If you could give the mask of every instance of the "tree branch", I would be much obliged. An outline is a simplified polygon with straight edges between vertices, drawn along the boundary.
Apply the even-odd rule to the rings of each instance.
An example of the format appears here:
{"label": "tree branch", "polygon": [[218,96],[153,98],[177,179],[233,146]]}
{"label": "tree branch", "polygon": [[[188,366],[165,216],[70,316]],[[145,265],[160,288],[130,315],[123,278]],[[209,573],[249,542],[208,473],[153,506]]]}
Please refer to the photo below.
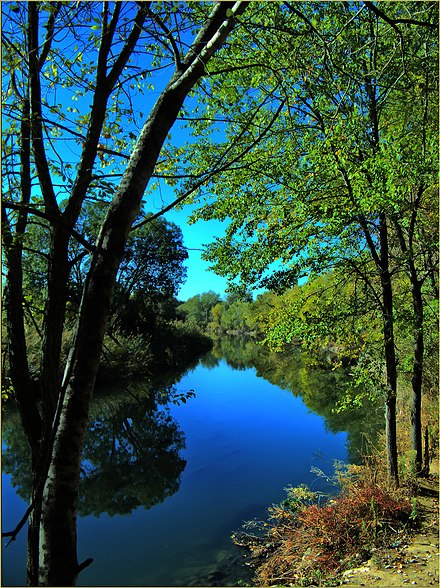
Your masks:
{"label": "tree branch", "polygon": [[134,49],[142,31],[142,27],[149,9],[150,2],[143,2],[138,10],[138,12],[134,20],[133,27],[124,46],[118,56],[111,70],[107,76],[106,82],[110,91],[114,86],[128,60]]}
{"label": "tree branch", "polygon": [[55,6],[55,8],[51,12],[47,22],[47,31],[46,36],[38,62],[38,67],[40,71],[45,62],[49,53],[51,46],[53,38],[54,32],[54,27],[56,18],[61,8],[62,4],[60,1]]}
{"label": "tree branch", "polygon": [[148,10],[148,14],[158,25],[163,31],[170,42],[172,49],[177,70],[182,70],[183,68],[178,47],[173,36],[170,31],[165,24],[158,15],[153,12],[149,7]]}
{"label": "tree branch", "polygon": [[32,511],[35,507],[35,502],[32,502],[30,506],[27,509],[25,513],[14,530],[9,532],[2,532],[2,538],[11,537],[9,541],[6,546],[7,547],[14,541],[15,541],[17,536],[25,524],[28,518]]}
{"label": "tree branch", "polygon": [[74,229],[69,227],[63,220],[63,218],[58,215],[38,210],[29,205],[20,204],[10,201],[3,201],[3,206],[7,209],[16,210],[20,212],[25,211],[46,220],[51,224],[59,224],[69,228],[70,233],[75,240],[86,248],[89,252],[93,252],[95,250],[95,246],[87,241],[83,236]]}
{"label": "tree branch", "polygon": [[[253,148],[264,136],[270,129],[278,117],[287,99],[281,101],[280,105],[267,125],[260,135],[244,150],[230,161],[226,163],[218,169],[215,168],[190,188],[182,195],[176,199],[169,205],[162,209],[158,212],[148,217],[144,220],[138,223],[131,228],[131,231],[135,230],[163,215],[185,199],[213,177],[229,168]],[[222,154],[220,158],[217,162],[218,163],[224,158],[228,150]]]}
{"label": "tree branch", "polygon": [[108,30],[104,25],[98,60],[98,68],[96,78],[96,87],[91,112],[90,123],[84,143],[84,147],[75,182],[72,188],[68,204],[63,214],[69,225],[73,225],[77,218],[91,181],[93,177],[92,173],[103,125],[105,121],[107,100],[117,80],[135,47],[141,32],[141,26],[146,17],[147,7],[147,1],[139,9],[134,21],[133,27],[125,44],[108,75],[106,76],[107,60],[120,9],[121,3],[116,4]]}
{"label": "tree branch", "polygon": [[41,104],[41,91],[39,61],[37,53],[38,49],[38,10],[39,8],[37,3],[28,3],[28,27],[29,65],[31,116],[32,145],[38,176],[43,197],[47,211],[60,212],[54,190],[45,151],[43,140],[42,115]]}
{"label": "tree branch", "polygon": [[437,24],[426,21],[420,21],[412,19],[406,19],[402,18],[398,19],[393,19],[388,16],[381,10],[370,1],[364,1],[365,6],[374,13],[380,18],[386,22],[395,30],[400,34],[400,30],[398,29],[397,24],[406,24],[425,27],[429,28],[433,30],[437,30]]}

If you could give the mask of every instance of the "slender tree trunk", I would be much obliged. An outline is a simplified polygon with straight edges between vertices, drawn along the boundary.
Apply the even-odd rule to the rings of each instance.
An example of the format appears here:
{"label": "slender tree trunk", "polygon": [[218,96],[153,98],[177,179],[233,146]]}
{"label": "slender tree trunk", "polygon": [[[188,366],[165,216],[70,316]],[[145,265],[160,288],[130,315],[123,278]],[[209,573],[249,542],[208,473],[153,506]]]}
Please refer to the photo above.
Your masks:
{"label": "slender tree trunk", "polygon": [[422,395],[422,384],[424,353],[424,343],[423,320],[424,322],[423,302],[420,281],[415,278],[412,282],[412,289],[414,320],[414,352],[412,382],[411,424],[411,447],[415,454],[415,465],[416,473],[420,474],[423,468],[422,433],[421,413]]}
{"label": "slender tree trunk", "polygon": [[28,365],[24,326],[23,307],[22,303],[23,294],[19,278],[21,274],[21,260],[17,251],[6,251],[8,267],[7,286],[4,293],[4,300],[7,317],[8,340],[10,360],[10,372],[22,424],[32,451],[37,448],[40,439],[41,429],[41,420],[32,386]]}
{"label": "slender tree trunk", "polygon": [[26,570],[27,586],[38,586],[38,581],[39,553],[40,547],[40,527],[42,496],[42,477],[44,474],[44,470],[42,466],[43,462],[43,458],[41,450],[36,450],[32,452],[31,462],[32,464],[32,479],[31,504],[33,507],[29,515],[28,520],[27,553]]}
{"label": "slender tree trunk", "polygon": [[76,524],[77,492],[83,443],[87,426],[90,402],[98,369],[103,340],[109,316],[116,276],[130,229],[139,212],[142,197],[153,172],[164,141],[176,118],[187,95],[204,73],[205,63],[223,43],[234,26],[234,16],[244,11],[246,3],[217,3],[184,60],[180,65],[159,98],[145,124],[101,229],[84,288],[74,340],[66,367],[59,404],[59,423],[57,427],[49,470],[44,487],[40,529],[40,553],[39,584],[53,586],[74,585],[78,574],[83,566],[77,561]]}
{"label": "slender tree trunk", "polygon": [[62,224],[51,228],[51,239],[47,286],[47,295],[45,309],[44,335],[42,347],[42,364],[41,383],[43,403],[43,413],[45,417],[45,429],[42,434],[46,440],[50,434],[53,419],[60,392],[61,378],[61,355],[67,297],[67,284],[70,272],[70,267],[68,257],[68,247],[70,232]]}
{"label": "slender tree trunk", "polygon": [[423,475],[427,476],[428,474],[429,476],[430,464],[430,456],[429,437],[429,433],[428,426],[425,427],[424,448],[424,456]]}
{"label": "slender tree trunk", "polygon": [[[22,257],[24,237],[27,225],[27,217],[26,206],[30,203],[31,191],[31,172],[30,103],[27,89],[26,94],[21,101],[20,154],[20,184],[22,209],[18,213],[14,235],[4,210],[2,221],[2,233],[7,271],[4,299],[7,321],[8,342],[10,373],[22,425],[28,441],[31,454],[33,475],[37,469],[41,448],[42,420],[38,407],[35,392],[31,380],[28,361],[25,330]],[[28,528],[27,559],[27,577],[29,583],[36,583],[38,575],[39,539],[39,510],[34,508],[30,515]],[[32,492],[31,503],[34,497],[34,492]]]}
{"label": "slender tree trunk", "polygon": [[[389,314],[387,311],[383,317],[384,325],[384,345],[386,369],[386,400],[385,404],[386,434],[387,467],[390,480],[397,486],[399,482],[398,474],[397,451],[396,409],[397,391],[397,374],[394,342],[393,327]],[[391,292],[391,287],[384,287],[383,298],[384,304],[390,305],[392,298],[390,298]]]}
{"label": "slender tree trunk", "polygon": [[418,279],[417,269],[414,260],[413,241],[415,229],[416,217],[424,187],[420,186],[416,199],[409,229],[408,244],[405,239],[404,233],[398,221],[394,218],[394,224],[401,250],[406,259],[408,275],[411,286],[411,290],[413,310],[413,331],[414,335],[413,352],[412,389],[411,412],[411,448],[415,453],[414,461],[415,473],[420,474],[423,468],[422,427],[421,419],[422,387],[424,360],[424,309],[422,291],[422,280]]}
{"label": "slender tree trunk", "polygon": [[[383,340],[386,371],[386,387],[385,410],[387,467],[389,480],[393,485],[398,486],[399,482],[398,474],[397,449],[396,409],[397,395],[397,363],[395,351],[393,297],[389,259],[389,243],[387,217],[384,212],[378,212],[379,226],[379,248],[377,248],[365,216],[360,214],[358,219],[380,278],[382,299],[381,304],[383,327]],[[368,108],[371,125],[371,146],[374,154],[377,150],[379,145],[379,119],[377,105],[377,88],[375,80],[368,75],[365,79],[365,86],[369,99]],[[335,149],[332,150],[353,203],[357,204],[347,170],[341,163]],[[366,176],[370,186],[374,184],[367,169]],[[368,65],[364,64],[365,72],[370,70]]]}
{"label": "slender tree trunk", "polygon": [[391,280],[389,269],[388,236],[387,218],[385,214],[381,212],[379,234],[381,255],[380,258],[380,277],[382,289],[383,309],[383,323],[384,349],[386,369],[386,407],[385,411],[386,425],[386,444],[388,473],[390,481],[396,486],[399,484],[397,454],[396,415],[397,385],[397,364],[395,352],[393,304],[393,296]]}

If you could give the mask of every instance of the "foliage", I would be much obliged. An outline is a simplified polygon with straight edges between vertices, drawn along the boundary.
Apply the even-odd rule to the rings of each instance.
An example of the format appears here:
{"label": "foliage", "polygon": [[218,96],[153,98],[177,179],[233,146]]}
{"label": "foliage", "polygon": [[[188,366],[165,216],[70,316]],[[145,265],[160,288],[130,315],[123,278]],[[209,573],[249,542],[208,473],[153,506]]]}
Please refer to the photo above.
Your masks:
{"label": "foliage", "polygon": [[[394,289],[398,281],[401,295],[400,318],[406,314],[412,327],[413,349],[411,364],[413,387],[412,431],[418,469],[421,464],[420,410],[422,390],[425,324],[424,307],[438,290],[436,266],[438,258],[436,239],[437,198],[433,198],[438,172],[438,40],[436,35],[437,13],[432,2],[419,6],[416,2],[387,4],[386,15],[371,4],[271,3],[241,38],[241,65],[226,79],[212,79],[209,87],[202,87],[200,96],[205,108],[206,122],[194,121],[194,129],[202,135],[195,156],[192,144],[190,167],[192,173],[216,169],[206,176],[213,198],[204,197],[192,220],[231,220],[224,236],[210,244],[204,257],[237,288],[266,287],[280,292],[306,278],[318,287],[317,277],[334,275],[329,289],[323,280],[315,294],[329,302],[301,323],[295,306],[269,322],[273,339],[282,344],[292,342],[292,331],[301,331],[300,340],[313,342],[327,334],[334,339],[334,323],[344,332],[346,349],[359,348],[359,317],[378,323],[382,349],[378,363],[385,367],[380,388],[387,393],[389,475],[398,483],[395,424],[398,367],[395,333],[404,321],[397,319]],[[224,135],[209,151],[206,144],[206,124],[222,119]],[[371,372],[360,373],[359,365],[357,379],[375,385]],[[341,283],[347,296],[339,300]],[[230,115],[231,102],[235,103],[234,116]],[[220,53],[215,64],[222,69]],[[423,14],[423,21],[411,18]],[[252,86],[253,92],[240,91]]]}
{"label": "foliage", "polygon": [[151,332],[176,318],[176,297],[179,288],[186,278],[186,270],[184,263],[188,255],[183,243],[182,231],[177,226],[163,219],[159,218],[141,228],[129,237],[117,278],[113,307],[114,319],[112,323],[129,332]]}
{"label": "foliage", "polygon": [[191,325],[202,330],[205,330],[211,321],[211,316],[212,309],[218,305],[220,301],[220,296],[211,290],[200,294],[198,294],[192,297],[185,302],[179,305],[178,312],[185,317],[185,320]]}
{"label": "foliage", "polygon": [[[192,173],[212,167],[218,159],[227,161],[209,183],[215,198],[197,212],[193,218],[232,220],[224,237],[211,244],[206,255],[220,274],[241,279],[243,285],[291,285],[301,276],[339,266],[349,269],[351,261],[367,249],[362,218],[366,220],[373,239],[377,243],[378,211],[385,211],[399,219],[408,214],[413,200],[411,193],[419,180],[426,178],[425,190],[435,181],[436,167],[436,91],[435,66],[427,73],[427,63],[436,63],[436,43],[431,30],[403,28],[401,32],[406,52],[404,57],[397,51],[395,31],[360,5],[306,3],[297,8],[272,3],[260,15],[261,21],[242,36],[239,60],[253,67],[239,67],[226,79],[212,79],[210,88],[201,88],[200,97],[205,105],[207,121],[193,121],[195,132],[203,133],[210,121],[223,121],[225,140],[207,149],[205,136],[200,141],[195,155],[192,144],[190,166]],[[417,10],[416,4],[393,5],[392,14]],[[369,278],[369,259],[363,259],[359,268]],[[372,115],[372,104],[378,108],[378,137]],[[258,29],[257,63],[253,50]],[[433,4],[426,4],[426,12],[432,17]],[[250,94],[239,91],[246,87],[255,88]],[[234,117],[230,116],[230,103],[234,103]],[[217,59],[219,69],[222,65],[220,53]],[[420,80],[426,73],[429,82]]]}
{"label": "foliage", "polygon": [[410,504],[403,496],[391,494],[389,490],[375,483],[368,476],[362,477],[362,468],[349,468],[346,474],[338,476],[342,486],[342,493],[322,505],[316,504],[316,494],[302,486],[287,489],[288,498],[280,504],[270,507],[268,520],[263,524],[264,536],[246,533],[234,535],[234,541],[251,549],[256,570],[255,584],[260,586],[283,585],[313,585],[336,580],[335,576],[356,559],[363,561],[371,549],[381,544],[407,523],[413,511]]}

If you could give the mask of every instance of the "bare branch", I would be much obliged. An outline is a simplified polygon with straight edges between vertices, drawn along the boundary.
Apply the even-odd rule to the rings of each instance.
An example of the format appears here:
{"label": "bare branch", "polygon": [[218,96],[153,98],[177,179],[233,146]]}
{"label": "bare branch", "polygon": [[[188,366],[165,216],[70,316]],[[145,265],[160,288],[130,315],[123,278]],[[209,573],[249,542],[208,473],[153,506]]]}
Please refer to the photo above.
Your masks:
{"label": "bare branch", "polygon": [[58,14],[63,3],[58,2],[55,7],[51,12],[47,22],[47,31],[46,36],[40,56],[38,60],[38,66],[40,71],[46,60],[50,50],[53,38],[55,21]]}
{"label": "bare branch", "polygon": [[150,9],[148,7],[148,13],[151,17],[158,25],[162,29],[165,34],[171,45],[175,61],[176,67],[179,71],[183,68],[178,47],[173,36],[170,31],[160,17],[156,14]]}
{"label": "bare branch", "polygon": [[43,197],[47,210],[59,213],[59,209],[53,186],[43,141],[41,98],[40,69],[38,57],[37,53],[38,49],[38,31],[39,27],[38,16],[38,3],[28,3],[28,28],[29,58],[30,95],[31,109],[31,118],[32,144],[38,176]]}
{"label": "bare branch", "polygon": [[5,209],[12,209],[20,212],[25,211],[46,220],[51,224],[59,224],[69,228],[70,233],[75,240],[86,248],[89,252],[93,252],[95,250],[95,246],[87,241],[83,236],[74,229],[69,227],[63,220],[63,218],[58,215],[48,212],[44,212],[32,207],[32,206],[20,204],[10,201],[3,201],[3,205]]}
{"label": "bare branch", "polygon": [[25,524],[28,518],[32,511],[35,507],[35,502],[32,502],[30,506],[27,509],[25,513],[14,530],[9,532],[3,532],[1,536],[5,538],[8,537],[12,537],[9,541],[6,546],[7,547],[14,541],[15,541],[18,534],[21,530]]}
{"label": "bare branch", "polygon": [[126,42],[107,77],[106,81],[110,90],[115,84],[134,49],[142,31],[142,27],[146,17],[150,2],[143,2],[140,7],[134,21],[132,30],[131,30]]}

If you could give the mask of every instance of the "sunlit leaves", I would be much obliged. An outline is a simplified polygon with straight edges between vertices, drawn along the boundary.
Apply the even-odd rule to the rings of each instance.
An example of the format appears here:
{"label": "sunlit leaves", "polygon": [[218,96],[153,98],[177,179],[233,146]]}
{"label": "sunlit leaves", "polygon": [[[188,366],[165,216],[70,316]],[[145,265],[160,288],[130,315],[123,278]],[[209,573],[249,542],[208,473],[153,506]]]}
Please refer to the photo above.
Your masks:
{"label": "sunlit leaves", "polygon": [[[376,19],[363,5],[296,3],[287,7],[274,4],[259,7],[247,28],[236,41],[234,62],[226,79],[213,76],[201,84],[197,104],[198,114],[203,105],[205,117],[189,122],[200,138],[196,147],[191,146],[190,171],[217,170],[208,185],[214,201],[205,198],[205,205],[193,218],[231,220],[225,237],[209,245],[206,255],[218,272],[256,285],[269,284],[267,273],[273,271],[273,284],[283,276],[275,264],[293,265],[296,275],[302,271],[319,273],[352,259],[365,249],[365,237],[357,220],[362,217],[376,241],[378,211],[404,218],[413,188],[421,178],[421,166],[426,166],[427,146],[434,135],[425,124],[423,133],[419,127],[429,111],[422,115],[423,93],[420,88],[419,100],[409,102],[407,88],[421,83],[420,64],[435,63],[435,49],[420,51],[421,44],[431,42],[426,31],[402,27],[405,52],[403,56],[395,31],[386,23]],[[283,96],[289,96],[275,123],[269,124],[270,118]],[[213,72],[225,66],[221,52],[211,66]],[[434,86],[429,96],[431,112],[436,96]],[[426,182],[432,182],[433,170],[426,168]],[[396,4],[389,8],[398,14],[402,7]]]}

